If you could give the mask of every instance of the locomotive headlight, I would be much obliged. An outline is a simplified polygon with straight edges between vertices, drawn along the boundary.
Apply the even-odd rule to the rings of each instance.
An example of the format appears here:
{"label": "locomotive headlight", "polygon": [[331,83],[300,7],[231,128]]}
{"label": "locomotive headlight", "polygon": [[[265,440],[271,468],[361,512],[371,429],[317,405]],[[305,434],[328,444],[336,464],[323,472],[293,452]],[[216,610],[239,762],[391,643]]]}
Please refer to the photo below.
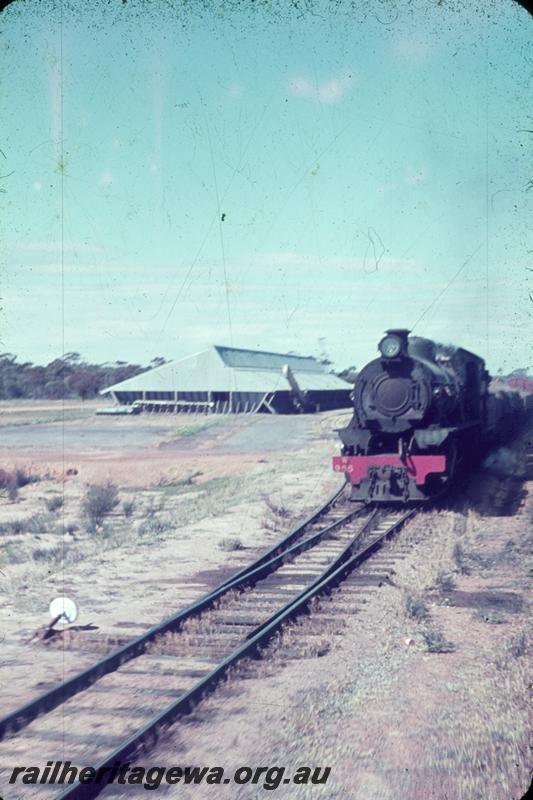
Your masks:
{"label": "locomotive headlight", "polygon": [[397,336],[387,335],[380,342],[378,347],[383,357],[388,358],[395,358],[401,353],[401,340]]}

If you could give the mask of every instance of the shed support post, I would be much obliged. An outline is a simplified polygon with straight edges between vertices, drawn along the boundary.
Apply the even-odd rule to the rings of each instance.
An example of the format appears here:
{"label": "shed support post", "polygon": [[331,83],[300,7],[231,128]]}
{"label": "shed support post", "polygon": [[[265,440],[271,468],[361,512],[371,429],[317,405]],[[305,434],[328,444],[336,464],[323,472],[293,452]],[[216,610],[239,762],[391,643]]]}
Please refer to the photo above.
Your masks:
{"label": "shed support post", "polygon": [[271,414],[277,414],[271,403],[274,398],[274,393],[269,393],[267,392],[262,399],[258,406],[258,410],[264,405]]}

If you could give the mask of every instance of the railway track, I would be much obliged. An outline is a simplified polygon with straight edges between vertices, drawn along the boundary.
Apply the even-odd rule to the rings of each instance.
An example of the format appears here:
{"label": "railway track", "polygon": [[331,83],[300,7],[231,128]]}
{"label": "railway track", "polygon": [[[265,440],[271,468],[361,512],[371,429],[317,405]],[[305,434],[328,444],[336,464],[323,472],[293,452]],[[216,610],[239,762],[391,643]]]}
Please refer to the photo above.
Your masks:
{"label": "railway track", "polygon": [[[139,747],[154,744],[160,731],[188,712],[225,677],[229,669],[243,658],[256,655],[286,622],[305,612],[312,599],[330,590],[379,549],[416,511],[383,513],[364,507],[349,511],[342,507],[340,491],[317,512],[251,566],[242,570],[209,594],[68,681],[0,720],[0,736],[7,739],[0,746],[0,762],[14,766],[28,761],[29,752],[43,754],[47,761],[69,761],[81,767],[90,765],[98,769],[110,768],[117,762],[125,762]],[[57,796],[63,800],[89,800],[105,789],[105,784],[74,784]],[[43,796],[53,794],[57,787],[44,785]]]}
{"label": "railway track", "polygon": [[199,600],[187,606],[114,651],[90,667],[6,715],[0,718],[0,741],[22,729],[39,716],[54,709],[104,676],[115,671],[120,666],[142,654],[154,639],[161,635],[177,630],[185,620],[199,614],[210,606],[214,600],[223,596],[237,581],[242,580],[242,586],[245,586],[244,576],[271,560],[304,538],[327,528],[329,524],[336,524],[345,514],[337,508],[342,501],[344,489],[343,485],[316,510],[265,553],[251,564],[237,572]]}

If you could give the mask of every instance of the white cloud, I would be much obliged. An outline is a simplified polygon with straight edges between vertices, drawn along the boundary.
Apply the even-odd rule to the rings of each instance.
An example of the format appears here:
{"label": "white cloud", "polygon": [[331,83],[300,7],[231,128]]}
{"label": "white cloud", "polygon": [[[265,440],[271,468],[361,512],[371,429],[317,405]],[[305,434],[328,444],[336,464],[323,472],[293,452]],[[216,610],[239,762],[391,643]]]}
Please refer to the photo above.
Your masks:
{"label": "white cloud", "polygon": [[52,253],[66,252],[75,253],[81,252],[88,253],[98,253],[102,252],[102,247],[98,245],[90,244],[86,242],[67,240],[63,241],[59,240],[45,241],[21,241],[6,242],[5,247],[8,251],[23,252]]}
{"label": "white cloud", "polygon": [[421,169],[409,175],[405,179],[405,183],[409,185],[413,185],[414,186],[424,182],[427,180],[427,174]]}
{"label": "white cloud", "polygon": [[425,60],[431,52],[432,46],[429,38],[419,33],[413,34],[401,34],[395,37],[393,44],[393,51],[402,59],[417,62]]}
{"label": "white cloud", "polygon": [[101,173],[99,182],[101,186],[108,188],[113,182],[113,175],[108,171]]}
{"label": "white cloud", "polygon": [[236,83],[232,83],[226,87],[226,91],[228,96],[238,98],[243,94],[244,88],[242,84]]}
{"label": "white cloud", "polygon": [[348,72],[344,72],[336,76],[333,76],[321,82],[314,81],[302,75],[293,77],[289,82],[289,87],[293,95],[310,99],[316,102],[328,104],[333,104],[337,102],[346,94],[353,82],[352,74]]}
{"label": "white cloud", "polygon": [[[249,257],[246,263],[256,263],[260,268],[277,267],[287,268],[294,267],[308,270],[312,269],[324,273],[332,269],[350,269],[358,271],[368,268],[368,260],[361,256],[331,256],[319,258],[318,256],[294,251],[279,251],[270,253],[265,253]],[[419,273],[424,272],[423,267],[413,259],[390,257],[382,257],[379,262],[380,270],[398,273]]]}
{"label": "white cloud", "polygon": [[382,195],[386,194],[387,193],[395,191],[398,188],[396,183],[387,183],[377,187],[376,192],[377,194]]}

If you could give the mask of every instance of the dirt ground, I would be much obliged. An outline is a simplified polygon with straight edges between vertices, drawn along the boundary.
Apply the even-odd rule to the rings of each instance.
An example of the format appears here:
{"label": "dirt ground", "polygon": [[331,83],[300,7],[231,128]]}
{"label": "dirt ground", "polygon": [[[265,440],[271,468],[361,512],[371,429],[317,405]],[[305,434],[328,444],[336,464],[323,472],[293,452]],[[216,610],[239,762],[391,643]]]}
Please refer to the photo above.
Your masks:
{"label": "dirt ground", "polygon": [[[229,776],[242,765],[283,766],[290,777],[300,766],[332,767],[328,783],[311,787],[277,786],[275,796],[295,800],[312,797],[357,800],[510,800],[523,797],[529,784],[531,761],[528,743],[532,724],[527,696],[531,683],[529,651],[530,632],[531,533],[527,526],[533,511],[531,499],[513,519],[482,517],[473,512],[431,512],[418,519],[367,570],[387,570],[392,578],[367,593],[351,591],[349,582],[330,602],[323,602],[313,618],[294,627],[268,661],[241,668],[218,696],[208,699],[188,725],[178,725],[168,730],[166,739],[142,764],[223,765]],[[269,788],[231,785],[218,787],[217,798],[247,798],[267,795]],[[198,797],[199,787],[181,786],[180,797]],[[339,617],[339,628],[331,635],[331,613]],[[118,789],[106,791],[105,797],[124,797]],[[330,645],[317,649],[316,636]],[[287,646],[293,656],[284,656]]]}
{"label": "dirt ground", "polygon": [[[516,501],[505,514],[491,502],[503,481],[484,474],[462,497],[442,509],[420,513],[360,574],[369,585],[349,581],[307,619],[292,627],[261,662],[246,663],[187,719],[169,729],[154,750],[138,759],[139,764],[223,766],[228,777],[240,765],[285,767],[289,776],[300,766],[332,768],[326,784],[303,787],[279,783],[275,796],[296,800],[318,797],[348,800],[513,800],[524,795],[530,776],[528,693],[530,677],[532,482],[514,486]],[[199,596],[228,574],[249,562],[333,491],[339,478],[330,472],[330,456],[338,450],[334,430],[347,416],[346,412],[305,417],[177,417],[96,418],[91,404],[40,404],[39,408],[0,407],[0,465],[42,478],[19,488],[16,497],[0,496],[1,665],[0,706],[5,713],[99,657],[90,635],[119,644]],[[55,649],[26,641],[48,619],[49,600],[66,593],[79,604],[80,649]],[[273,793],[260,782],[243,785],[158,787],[165,796],[248,800]],[[91,531],[81,507],[89,484],[111,480],[117,485],[119,503]],[[140,790],[132,786],[106,789],[104,797],[120,797]],[[272,512],[275,507],[291,510],[290,518]],[[372,581],[374,574],[387,575],[386,580]],[[16,797],[32,796],[18,787]]]}
{"label": "dirt ground", "polygon": [[285,450],[289,440],[292,450],[301,451],[315,434],[317,418],[319,429],[333,419],[346,417],[346,413],[312,416],[274,417],[267,415],[208,416],[193,414],[147,414],[125,417],[95,416],[95,410],[103,405],[94,401],[83,403],[51,401],[45,406],[42,400],[32,413],[30,401],[24,401],[20,408],[0,401],[0,456],[3,469],[22,467],[56,480],[69,477],[67,471],[76,470],[77,479],[87,483],[109,479],[123,486],[143,487],[147,482],[147,467],[150,471],[148,482],[153,483],[186,477],[193,471],[202,470],[203,480],[254,467],[262,454]]}
{"label": "dirt ground", "polygon": [[[0,461],[4,470],[19,470],[36,480],[18,489],[15,500],[0,492],[0,589],[2,596],[0,635],[4,670],[9,669],[9,680],[0,681],[0,706],[5,714],[46,687],[53,686],[95,659],[90,641],[106,639],[111,646],[132,637],[212,589],[224,577],[246,565],[332,492],[340,479],[330,469],[330,452],[335,444],[332,433],[338,414],[290,418],[151,415],[131,418],[94,418],[94,404],[74,409],[85,416],[60,423],[48,421],[61,415],[61,404],[45,408],[42,403],[33,417],[24,407],[24,424],[5,426],[0,433],[9,432],[8,446],[2,438]],[[75,626],[86,632],[87,647],[78,652],[39,648],[39,667],[35,668],[35,647],[25,644],[35,631],[49,621],[48,606],[53,597],[65,595],[76,601],[80,614]],[[118,503],[95,530],[89,530],[81,505],[89,484],[105,485],[109,480],[118,487]],[[88,437],[90,448],[68,447],[68,443],[79,443],[82,433]],[[289,514],[283,518],[274,514],[264,498]],[[48,446],[36,451],[30,448],[37,437]],[[257,440],[268,439],[268,449],[258,450]],[[287,448],[287,441],[296,443],[296,450]],[[288,432],[291,425],[295,434],[291,441]],[[238,435],[241,447],[232,443]]]}

